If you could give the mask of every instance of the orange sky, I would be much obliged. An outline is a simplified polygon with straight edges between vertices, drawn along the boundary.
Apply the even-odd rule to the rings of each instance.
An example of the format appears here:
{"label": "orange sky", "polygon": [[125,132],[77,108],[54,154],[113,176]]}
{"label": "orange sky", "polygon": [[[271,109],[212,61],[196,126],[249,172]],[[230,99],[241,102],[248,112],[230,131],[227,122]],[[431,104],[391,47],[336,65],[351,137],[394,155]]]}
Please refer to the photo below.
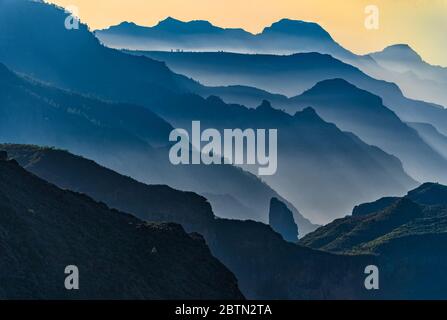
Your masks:
{"label": "orange sky", "polygon": [[[316,22],[323,26],[342,45],[357,53],[364,53],[380,50],[387,45],[397,43],[408,43],[422,55],[424,59],[433,64],[447,65],[447,0],[46,0],[62,6],[74,5],[78,7],[81,19],[95,29],[102,28],[125,21],[132,21],[138,24],[151,26],[168,16],[187,21],[199,19],[208,20],[216,25],[224,27],[241,27],[254,33],[259,32],[266,26],[282,18],[290,18]],[[367,30],[364,26],[365,15],[364,10],[367,5],[377,5],[380,11],[380,26],[378,30]]]}

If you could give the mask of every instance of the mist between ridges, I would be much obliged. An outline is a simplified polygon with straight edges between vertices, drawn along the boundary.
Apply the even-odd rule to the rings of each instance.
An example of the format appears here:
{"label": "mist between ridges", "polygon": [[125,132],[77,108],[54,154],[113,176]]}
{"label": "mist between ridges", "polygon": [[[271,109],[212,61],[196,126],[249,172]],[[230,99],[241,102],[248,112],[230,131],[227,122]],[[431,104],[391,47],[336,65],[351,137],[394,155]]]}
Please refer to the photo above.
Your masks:
{"label": "mist between ridges", "polygon": [[169,156],[170,162],[174,165],[197,165],[201,164],[208,165],[214,164],[215,165],[227,164],[232,165],[258,165],[258,175],[263,176],[275,175],[278,167],[277,147],[278,129],[255,129],[251,128],[242,130],[237,128],[220,130],[213,128],[208,128],[202,131],[200,121],[192,121],[190,132],[183,128],[177,128],[171,131],[169,138],[169,142],[175,142],[169,152]]}

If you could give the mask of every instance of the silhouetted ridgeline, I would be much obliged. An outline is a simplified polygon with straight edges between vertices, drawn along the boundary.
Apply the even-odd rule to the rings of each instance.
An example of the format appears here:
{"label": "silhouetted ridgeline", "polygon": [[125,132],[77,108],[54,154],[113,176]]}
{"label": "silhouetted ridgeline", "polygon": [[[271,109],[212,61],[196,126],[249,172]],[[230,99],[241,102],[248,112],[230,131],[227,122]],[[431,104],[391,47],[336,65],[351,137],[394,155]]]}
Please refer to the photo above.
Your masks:
{"label": "silhouetted ridgeline", "polygon": [[348,217],[336,220],[301,239],[300,244],[331,252],[355,254],[373,254],[377,256],[380,265],[382,265],[381,288],[386,297],[405,299],[445,299],[447,295],[445,289],[447,282],[445,272],[447,265],[447,187],[439,184],[427,183],[409,192],[407,196],[400,199],[390,198],[391,202],[383,199],[368,207],[376,207],[377,211]]}
{"label": "silhouetted ridgeline", "polygon": [[[238,288],[236,278],[218,260],[212,257],[202,238],[197,235],[187,235],[180,225],[146,223],[130,215],[113,210],[83,195],[59,189],[22,169],[15,162],[0,160],[0,241],[2,245],[2,258],[0,262],[0,298],[5,299],[239,299],[243,298]],[[65,267],[73,264],[79,268],[79,290],[65,290]]]}
{"label": "silhouetted ridgeline", "polygon": [[287,242],[269,226],[253,221],[242,221],[214,218],[211,208],[205,199],[192,193],[185,193],[163,186],[147,186],[102,167],[86,159],[72,155],[66,152],[52,149],[18,145],[1,145],[0,149],[5,149],[26,168],[39,176],[66,188],[89,194],[99,200],[150,221],[167,221],[181,223],[190,230],[198,231],[203,234],[213,254],[235,273],[242,291],[247,298],[278,299],[312,299],[335,298],[353,298],[363,296],[363,265],[374,259],[370,257],[340,257],[326,253],[322,253]]}
{"label": "silhouetted ridgeline", "polygon": [[[168,184],[180,189],[212,194],[217,198],[221,195],[230,195],[248,209],[242,217],[228,209],[225,204],[216,207],[216,214],[224,217],[250,219],[267,221],[269,201],[271,197],[282,198],[273,190],[255,176],[229,165],[202,166],[173,166],[168,160],[169,147],[167,143],[172,126],[148,109],[134,105],[117,103],[110,103],[47,86],[19,76],[0,64],[0,111],[3,116],[0,119],[0,137],[2,141],[54,146],[68,150],[94,160],[103,165],[144,182]],[[289,204],[303,228],[303,234],[312,231],[317,227],[300,215],[298,211]]]}
{"label": "silhouetted ridgeline", "polygon": [[[377,237],[396,228],[406,232],[408,223],[416,222],[420,231],[424,225],[429,226],[427,237],[417,231],[423,241],[414,246],[412,237],[397,237],[388,242],[384,239],[377,242],[377,250],[352,251],[350,256],[329,254],[286,242],[268,226],[258,222],[221,219],[210,219],[211,212],[206,200],[191,193],[180,192],[163,186],[145,186],[97,165],[88,160],[61,151],[35,147],[14,145],[2,145],[0,149],[8,149],[13,157],[30,170],[50,180],[56,180],[68,187],[83,192],[87,191],[114,203],[122,208],[147,209],[135,213],[147,219],[172,219],[204,234],[207,242],[215,256],[234,272],[238,279],[240,288],[248,298],[287,299],[406,298],[443,297],[445,292],[440,290],[432,278],[425,275],[432,267],[430,258],[443,262],[442,243],[431,244],[429,238],[442,237],[442,230],[432,226],[443,225],[443,213],[435,206],[428,211],[436,214],[423,220],[418,220],[422,211],[420,205],[414,204],[409,200],[379,216],[369,215],[342,219],[341,227],[329,232],[338,221],[321,228],[300,242],[304,245],[317,246],[307,239],[321,238],[320,244],[332,238],[340,237],[344,242],[335,241],[348,248],[353,243]],[[409,194],[422,203],[443,203],[446,188],[440,185],[426,184]],[[364,268],[370,264],[379,266],[383,290],[367,291],[364,287]],[[353,239],[349,230],[360,221],[371,221],[363,224],[374,228],[357,228]],[[135,191],[142,196],[137,203],[128,203],[130,190]],[[405,260],[406,256],[421,260],[410,269]],[[188,208],[182,208],[179,200],[188,202]],[[413,284],[426,289],[413,291]],[[159,215],[160,210],[165,213],[164,218]],[[108,184],[96,182],[103,180]],[[115,196],[109,197],[110,191]]]}

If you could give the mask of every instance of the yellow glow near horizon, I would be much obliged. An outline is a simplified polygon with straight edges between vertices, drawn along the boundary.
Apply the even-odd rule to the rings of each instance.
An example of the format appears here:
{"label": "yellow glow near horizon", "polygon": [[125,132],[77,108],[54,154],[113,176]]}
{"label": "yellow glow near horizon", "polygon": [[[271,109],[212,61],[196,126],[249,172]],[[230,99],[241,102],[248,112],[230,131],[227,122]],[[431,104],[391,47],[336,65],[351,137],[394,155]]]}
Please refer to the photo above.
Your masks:
{"label": "yellow glow near horizon", "polygon": [[[159,21],[169,16],[185,21],[196,20],[207,20],[220,27],[240,27],[254,33],[261,32],[263,28],[282,18],[289,18],[317,22],[329,32],[339,43],[352,51],[360,54],[380,50],[389,45],[399,43],[406,43],[413,47],[429,63],[447,66],[447,0],[280,0],[117,0],[45,0],[64,7],[73,5],[78,7],[81,19],[93,29],[101,29],[127,20],[143,26],[153,26]],[[376,30],[368,30],[364,27],[365,9],[367,5],[377,5],[380,11],[380,28]]]}

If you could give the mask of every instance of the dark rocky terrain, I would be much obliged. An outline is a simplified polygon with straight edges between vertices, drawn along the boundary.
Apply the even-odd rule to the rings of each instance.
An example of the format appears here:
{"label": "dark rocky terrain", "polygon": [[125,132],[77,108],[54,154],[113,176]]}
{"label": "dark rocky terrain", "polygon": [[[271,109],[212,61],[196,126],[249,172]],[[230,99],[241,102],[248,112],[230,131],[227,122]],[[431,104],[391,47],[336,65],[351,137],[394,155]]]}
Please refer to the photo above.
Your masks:
{"label": "dark rocky terrain", "polygon": [[165,186],[151,186],[145,185],[100,166],[89,160],[75,156],[64,151],[33,146],[15,145],[1,145],[0,149],[8,150],[9,154],[28,170],[61,187],[84,193],[121,210],[133,213],[144,220],[161,222],[166,221],[181,223],[190,231],[195,231],[202,234],[214,255],[236,274],[240,288],[245,296],[252,299],[336,299],[366,297],[371,294],[363,289],[363,268],[376,258],[369,256],[352,257],[335,255],[310,249],[287,242],[269,226],[259,222],[233,220],[216,218],[207,200],[195,194],[178,191]]}
{"label": "dark rocky terrain", "polygon": [[[26,171],[15,161],[0,160],[0,298],[6,299],[243,299],[234,275],[212,256],[202,237],[196,234],[188,235],[179,224],[159,224],[144,222],[130,215],[110,209],[103,203],[99,203],[84,195],[62,190]],[[69,291],[64,288],[65,271],[67,265],[76,265],[79,269],[80,290]]]}

